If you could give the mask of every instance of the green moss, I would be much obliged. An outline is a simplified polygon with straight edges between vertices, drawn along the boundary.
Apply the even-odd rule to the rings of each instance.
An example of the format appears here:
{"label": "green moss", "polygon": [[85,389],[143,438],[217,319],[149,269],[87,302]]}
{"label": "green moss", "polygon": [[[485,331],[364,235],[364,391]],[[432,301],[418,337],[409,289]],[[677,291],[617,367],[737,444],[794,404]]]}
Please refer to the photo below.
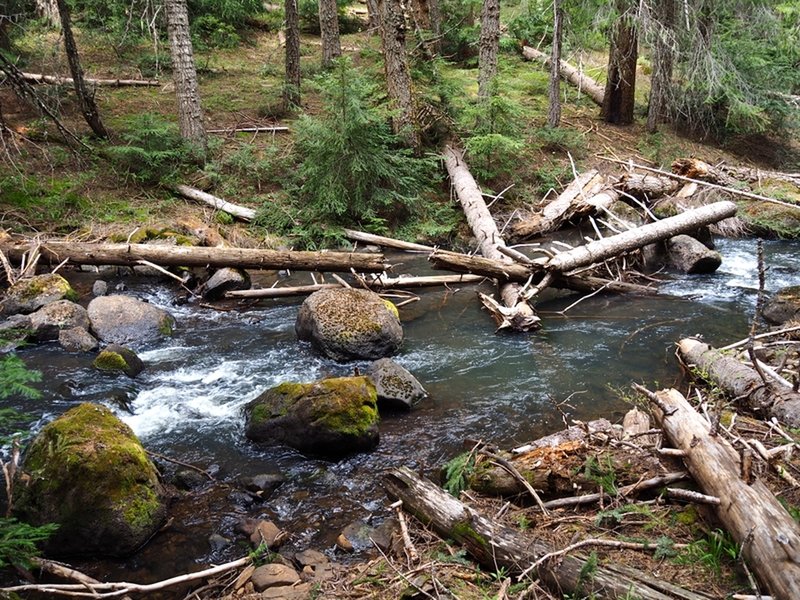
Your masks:
{"label": "green moss", "polygon": [[753,232],[759,235],[789,239],[795,239],[800,238],[800,206],[792,208],[765,202],[749,202],[739,206],[739,216]]}
{"label": "green moss", "polygon": [[168,315],[164,315],[160,321],[158,329],[161,334],[167,336],[171,336],[174,331],[174,319]]}
{"label": "green moss", "polygon": [[383,301],[388,310],[399,320],[400,319],[399,312],[395,304],[390,301],[386,299],[383,299]]}
{"label": "green moss", "polygon": [[468,521],[460,521],[452,527],[453,536],[456,540],[461,542],[468,541],[477,545],[486,550],[490,550],[489,545],[484,537],[479,534]]}
{"label": "green moss", "polygon": [[98,369],[104,371],[126,371],[129,367],[129,365],[121,354],[106,350],[102,350],[93,362],[93,366]]}
{"label": "green moss", "polygon": [[[345,377],[324,380],[317,385],[323,393],[319,399],[324,401],[316,403],[315,412],[319,415],[319,421],[331,430],[347,435],[360,436],[378,422],[377,397],[377,390],[367,377]],[[359,404],[351,400],[355,397],[365,397],[364,403]]]}
{"label": "green moss", "polygon": [[132,497],[124,498],[121,502],[121,511],[126,522],[131,528],[138,530],[144,529],[151,525],[159,512],[161,507],[161,501],[152,489],[144,487],[140,489],[140,494]]}

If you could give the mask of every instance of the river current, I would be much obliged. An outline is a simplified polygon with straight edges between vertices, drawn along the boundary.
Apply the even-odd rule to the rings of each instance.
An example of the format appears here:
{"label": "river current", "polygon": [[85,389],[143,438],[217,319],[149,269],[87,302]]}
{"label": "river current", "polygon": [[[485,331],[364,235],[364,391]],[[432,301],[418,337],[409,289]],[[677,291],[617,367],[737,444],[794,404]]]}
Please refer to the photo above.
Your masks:
{"label": "river current", "polygon": [[[572,419],[608,418],[617,421],[629,407],[620,397],[634,381],[662,387],[674,384],[681,376],[674,355],[675,342],[686,335],[702,335],[710,344],[723,345],[746,336],[758,289],[755,240],[719,240],[723,266],[713,275],[691,276],[666,273],[659,297],[593,296],[562,312],[582,296],[548,290],[537,306],[544,323],[541,331],[530,335],[495,334],[491,318],[480,308],[473,285],[419,291],[420,301],[400,309],[406,339],[395,360],[413,372],[432,397],[411,413],[385,415],[380,426],[381,441],[376,450],[333,462],[307,457],[284,447],[256,447],[244,439],[242,407],[268,387],[287,381],[307,381],[349,374],[366,363],[339,364],[320,357],[294,335],[295,314],[302,299],[261,301],[223,311],[175,301],[182,294],[171,283],[125,279],[127,292],[169,310],[179,322],[174,337],[137,349],[147,368],[135,380],[101,375],[91,368],[92,355],[67,354],[55,347],[31,347],[19,353],[29,366],[43,372],[42,401],[10,403],[38,415],[35,428],[79,402],[97,402],[109,406],[130,425],[148,449],[211,470],[224,482],[259,473],[281,472],[288,480],[266,503],[247,506],[212,500],[176,525],[172,534],[159,534],[146,551],[109,569],[112,577],[150,581],[243,553],[235,543],[213,551],[207,540],[215,532],[232,539],[232,524],[242,516],[268,517],[291,532],[294,546],[328,549],[343,526],[356,519],[381,518],[387,503],[380,486],[381,471],[400,464],[430,472],[454,455],[467,439],[486,439],[504,448],[525,442],[563,427],[559,403]],[[765,241],[768,291],[800,283],[794,242]],[[424,257],[394,256],[402,272],[422,273],[428,269]],[[111,288],[124,279],[103,274]],[[91,277],[79,282],[90,289]]]}

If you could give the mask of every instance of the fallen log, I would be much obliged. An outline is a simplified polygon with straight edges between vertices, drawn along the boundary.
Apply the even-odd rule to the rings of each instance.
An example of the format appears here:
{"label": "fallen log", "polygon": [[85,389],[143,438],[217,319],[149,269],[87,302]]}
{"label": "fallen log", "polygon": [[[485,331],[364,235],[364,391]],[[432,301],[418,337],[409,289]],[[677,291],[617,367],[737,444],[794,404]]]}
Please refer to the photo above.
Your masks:
{"label": "fallen log", "polygon": [[698,240],[688,235],[683,234],[670,238],[667,242],[667,250],[670,262],[674,267],[687,274],[702,274],[715,272],[722,263],[722,258],[719,253],[708,248]]}
{"label": "fallen log", "polygon": [[511,229],[511,236],[515,239],[527,239],[557,230],[563,225],[570,220],[592,214],[603,208],[607,208],[619,198],[619,194],[608,186],[605,178],[595,170],[590,170],[576,177],[570,185],[554,200],[546,205],[540,213],[531,218],[515,223]]}
{"label": "fallen log", "polygon": [[[605,92],[604,87],[599,84],[595,80],[567,62],[562,60],[559,64],[559,73],[561,78],[578,88],[579,92],[586,93],[598,106],[602,106]],[[523,57],[529,60],[537,60],[549,68],[550,64],[550,56],[532,47],[524,46],[522,50]]]}
{"label": "fallen log", "polygon": [[225,212],[244,221],[252,221],[256,215],[256,210],[231,203],[221,198],[183,184],[178,184],[173,188],[179,195],[192,200],[207,204],[218,210]]}
{"label": "fallen log", "polygon": [[782,386],[766,385],[756,370],[698,340],[691,338],[684,338],[678,344],[678,351],[684,362],[703,378],[719,387],[727,394],[752,411],[775,417],[791,427],[800,427],[800,394]]}
{"label": "fallen log", "polygon": [[[501,567],[511,574],[520,574],[538,560],[557,550],[544,542],[494,521],[464,504],[427,480],[422,479],[405,466],[391,471],[385,478],[385,486],[389,495],[402,501],[404,509],[432,528],[442,537],[452,539],[461,544],[474,559],[495,571]],[[531,572],[559,595],[576,593],[597,598],[629,598],[633,596],[641,600],[665,600],[677,598],[685,600],[708,600],[708,596],[679,588],[633,569],[624,574],[603,565],[596,566],[589,577],[582,577],[581,573],[587,563],[586,559],[575,555],[564,555],[557,560],[541,562]]]}
{"label": "fallen log", "polygon": [[206,133],[213,134],[248,133],[267,133],[288,132],[290,127],[282,126],[255,126],[253,127],[243,127],[227,129],[210,129],[206,130]]}
{"label": "fallen log", "polygon": [[[118,79],[108,78],[88,78],[84,77],[84,82],[91,85],[120,87],[127,86],[160,86],[159,80]],[[73,85],[74,81],[71,77],[66,77],[58,75],[50,75],[22,72],[23,79],[31,83],[43,83],[61,85]]]}
{"label": "fallen log", "polygon": [[676,193],[681,186],[677,180],[664,176],[651,174],[626,173],[614,184],[614,188],[626,193],[640,200],[646,201]]}
{"label": "fallen log", "polygon": [[345,236],[350,240],[408,251],[413,252],[423,252],[428,253],[433,252],[435,248],[419,244],[404,241],[350,229],[344,229]]}
{"label": "fallen log", "polygon": [[185,267],[235,267],[243,269],[282,269],[330,272],[384,272],[387,268],[382,254],[335,252],[284,251],[222,247],[169,246],[141,244],[99,244],[72,242],[12,243],[7,241],[0,244],[0,249],[13,262],[19,262],[25,253],[37,247],[41,255],[40,264],[56,265],[66,260],[74,264],[135,266],[143,260],[162,266]]}
{"label": "fallen log", "polygon": [[782,600],[794,600],[800,597],[800,528],[762,481],[756,480],[749,484],[740,478],[740,455],[724,438],[711,432],[711,425],[699,415],[678,391],[671,389],[654,393],[653,413],[673,445],[685,453],[683,460],[695,480],[705,494],[718,497],[721,503],[715,510],[715,514],[740,547],[744,558],[774,598]]}
{"label": "fallen log", "polygon": [[[504,241],[491,214],[486,206],[479,188],[463,159],[463,151],[448,146],[444,151],[445,165],[456,193],[472,230],[479,243],[481,252],[484,257],[512,264],[512,260],[497,250],[498,245],[505,246]],[[520,285],[516,283],[500,283],[500,292],[502,306],[486,295],[480,296],[484,305],[491,313],[497,324],[499,329],[510,328],[517,331],[529,331],[540,327],[540,320],[524,296]]]}

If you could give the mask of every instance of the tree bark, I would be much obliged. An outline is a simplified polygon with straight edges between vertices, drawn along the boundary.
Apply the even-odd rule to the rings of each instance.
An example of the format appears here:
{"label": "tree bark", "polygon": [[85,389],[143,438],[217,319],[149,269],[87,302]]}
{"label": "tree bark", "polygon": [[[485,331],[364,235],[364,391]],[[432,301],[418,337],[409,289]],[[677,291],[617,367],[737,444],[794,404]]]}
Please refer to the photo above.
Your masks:
{"label": "tree bark", "polygon": [[710,424],[699,415],[678,391],[671,389],[655,393],[658,402],[653,408],[654,415],[675,447],[685,453],[683,460],[695,480],[706,494],[718,497],[721,502],[715,512],[720,521],[741,548],[744,558],[776,600],[791,600],[800,598],[800,528],[760,479],[749,484],[740,478],[740,456],[724,438],[710,432]]}
{"label": "tree bark", "polygon": [[655,40],[653,46],[653,69],[651,79],[651,86],[646,126],[646,130],[651,133],[657,132],[658,124],[668,120],[671,96],[671,83],[673,67],[675,36],[674,28],[675,24],[675,0],[658,0],[655,4],[655,17],[654,21],[655,31]]}
{"label": "tree bark", "polygon": [[80,61],[76,43],[72,32],[70,15],[66,0],[56,0],[61,22],[66,54],[73,80],[73,84],[80,108],[86,122],[97,137],[104,139],[108,139],[108,133],[101,120],[93,95],[88,92],[83,76],[83,71]]}
{"label": "tree bark", "polygon": [[203,113],[200,100],[199,89],[191,39],[190,35],[186,0],[165,0],[165,6],[171,57],[181,135],[188,142],[195,146],[201,154],[200,158],[204,161],[207,150],[207,140],[203,120]]}
{"label": "tree bark", "polygon": [[695,367],[697,372],[705,379],[721,388],[728,395],[734,398],[752,411],[775,417],[792,427],[800,427],[800,395],[788,388],[765,384],[755,370],[732,357],[723,354],[707,344],[691,338],[684,338],[678,344],[679,353],[686,364]]}
{"label": "tree bark", "polygon": [[[498,245],[505,246],[505,243],[484,201],[479,188],[464,161],[462,151],[447,146],[444,154],[445,164],[453,186],[472,230],[480,245],[481,254],[489,259],[513,264],[512,260],[497,250]],[[500,295],[504,306],[508,309],[508,313],[501,316],[488,305],[498,323],[498,328],[511,328],[518,331],[526,331],[540,327],[540,320],[522,295],[520,285],[511,283],[500,286]]]}
{"label": "tree bark", "polygon": [[[99,244],[72,242],[43,242],[39,248],[43,264],[57,265],[66,259],[75,264],[133,266],[144,260],[162,266],[187,267],[235,267],[245,269],[289,269],[293,270],[349,272],[353,269],[362,272],[383,272],[387,267],[382,254],[373,254],[338,252],[315,252],[283,251],[221,247],[164,246],[144,244]],[[23,254],[38,246],[33,243],[5,243],[0,244],[0,248],[11,261],[20,262]]]}
{"label": "tree bark", "polygon": [[298,0],[285,0],[284,6],[285,14],[285,75],[283,101],[285,110],[289,110],[300,106],[301,100],[300,40]]}
{"label": "tree bark", "polygon": [[479,44],[479,56],[478,97],[482,99],[489,98],[492,94],[492,85],[497,73],[497,57],[499,48],[500,26],[500,0],[483,0],[481,15],[481,24]]}
{"label": "tree bark", "polygon": [[441,29],[442,25],[442,17],[441,13],[440,0],[427,0],[428,12],[430,28],[434,37],[431,43],[431,47],[434,53],[439,54],[441,53],[441,43],[442,33]]}
{"label": "tree bark", "polygon": [[408,145],[415,148],[419,147],[419,138],[415,122],[412,91],[412,85],[405,44],[406,26],[405,16],[399,0],[378,0],[381,17],[381,34],[387,89],[391,100],[397,110],[397,114],[392,120],[394,132],[402,136]]}
{"label": "tree bark", "polygon": [[561,8],[561,0],[553,0],[553,10],[554,16],[553,37],[550,61],[550,67],[549,88],[548,95],[549,99],[548,114],[548,126],[552,128],[558,127],[560,123],[561,113],[560,88],[560,71],[559,67],[561,63],[563,8]]}
{"label": "tree bark", "polygon": [[[430,482],[420,478],[408,468],[401,467],[390,472],[385,478],[385,486],[390,496],[402,500],[405,509],[444,538],[452,539],[461,544],[474,559],[493,570],[504,568],[510,574],[518,574],[535,561],[556,549],[530,535],[526,535],[490,519],[451,496]],[[533,573],[559,596],[572,594],[600,598],[628,598],[632,595],[641,600],[667,600],[678,598],[689,600],[705,599],[708,597],[678,588],[632,569],[625,576],[605,565],[597,566],[589,577],[580,577],[587,560],[575,555],[567,555],[555,561],[546,561],[537,567]]]}
{"label": "tree bark", "polygon": [[[587,94],[597,105],[602,106],[605,92],[603,87],[599,83],[589,76],[583,73],[577,68],[562,60],[559,64],[559,73],[561,77],[575,87],[581,92]],[[551,56],[531,47],[525,46],[523,49],[523,57],[529,60],[537,60],[541,62],[549,68],[551,64]]]}
{"label": "tree bark", "polygon": [[636,5],[629,0],[617,0],[617,9],[619,13],[611,32],[607,79],[601,111],[601,117],[609,123],[622,124],[632,123],[634,119],[634,105],[636,66],[638,54],[638,48],[637,29],[634,21],[635,17]]}
{"label": "tree bark", "polygon": [[677,192],[682,185],[675,180],[668,177],[654,175],[631,173],[625,173],[613,187],[635,197],[640,200],[649,201],[659,197],[671,195]]}
{"label": "tree bark", "polygon": [[51,27],[56,27],[59,21],[60,8],[55,0],[35,0],[35,7],[37,16],[44,21]]}
{"label": "tree bark", "polygon": [[368,18],[368,25],[370,32],[379,32],[381,26],[380,11],[378,0],[366,0],[367,4]]}
{"label": "tree bark", "polygon": [[703,243],[688,235],[682,234],[669,239],[666,244],[670,262],[674,267],[687,274],[699,274],[715,272],[721,264],[722,258],[719,253],[706,247]]}
{"label": "tree bark", "polygon": [[329,68],[332,64],[333,60],[341,55],[342,51],[339,32],[338,15],[338,9],[336,0],[319,0],[319,17],[322,47],[322,64],[323,68]]}

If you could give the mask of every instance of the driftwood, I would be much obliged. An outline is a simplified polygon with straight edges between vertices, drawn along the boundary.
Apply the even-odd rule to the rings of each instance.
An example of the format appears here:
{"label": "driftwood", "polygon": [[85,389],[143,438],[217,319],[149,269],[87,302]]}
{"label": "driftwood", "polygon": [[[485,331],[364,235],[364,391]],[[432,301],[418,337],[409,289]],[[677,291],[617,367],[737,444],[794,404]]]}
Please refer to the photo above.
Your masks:
{"label": "driftwood", "polygon": [[[223,247],[217,248],[136,244],[99,244],[72,242],[44,242],[39,245],[42,264],[56,265],[66,260],[74,264],[134,266],[144,260],[161,266],[186,267],[234,267],[244,269],[285,269],[311,271],[351,272],[352,269],[363,272],[384,272],[387,268],[382,254],[349,253],[345,252],[310,252],[233,248]],[[25,253],[37,247],[35,243],[5,243],[0,243],[0,249],[12,261],[19,262]]]}
{"label": "driftwood", "polygon": [[[506,245],[483,199],[482,195],[463,158],[463,152],[448,146],[444,151],[445,164],[454,189],[472,230],[479,243],[483,257],[511,264],[512,260],[498,250],[498,246]],[[509,328],[519,331],[528,331],[540,327],[540,320],[528,302],[519,283],[500,283],[501,305],[488,296],[480,295],[483,304],[491,313],[500,329]]]}
{"label": "driftwood", "polygon": [[177,193],[186,198],[203,203],[207,204],[218,210],[225,212],[244,221],[251,221],[255,218],[256,214],[255,210],[228,202],[221,198],[183,184],[178,184],[173,188]]}
{"label": "driftwood", "polygon": [[511,236],[516,239],[526,239],[554,231],[572,219],[578,218],[594,213],[602,208],[607,208],[619,198],[619,194],[608,186],[606,179],[595,170],[590,170],[576,177],[570,185],[554,200],[546,205],[540,213],[531,218],[515,223],[511,229]]}
{"label": "driftwood", "polygon": [[719,253],[708,248],[699,241],[688,235],[682,234],[669,239],[667,243],[667,250],[670,262],[676,268],[688,274],[714,273],[722,263],[722,258]]}
{"label": "driftwood", "polygon": [[[475,560],[495,571],[501,567],[511,574],[520,574],[540,559],[557,550],[532,536],[526,535],[490,519],[451,496],[430,482],[420,478],[408,468],[402,467],[390,472],[385,479],[385,486],[390,496],[403,501],[403,507],[442,536],[459,542]],[[531,572],[559,595],[576,593],[599,598],[628,598],[632,596],[644,600],[665,600],[677,598],[687,600],[707,600],[708,596],[683,589],[633,569],[626,569],[626,573],[605,565],[596,566],[590,577],[580,577],[587,560],[576,555],[566,555],[551,561],[546,560],[537,565]]]}
{"label": "driftwood", "polygon": [[288,132],[290,127],[282,126],[255,126],[253,127],[245,127],[226,129],[210,129],[206,130],[207,133],[212,134],[250,133],[269,133]]}
{"label": "driftwood", "polygon": [[[88,85],[121,87],[126,86],[160,86],[159,80],[120,79],[106,78],[88,78],[84,77],[84,82]],[[74,81],[71,77],[66,77],[58,75],[50,75],[22,72],[23,80],[33,83],[43,83],[61,85],[73,85]]]}
{"label": "driftwood", "polygon": [[[573,85],[580,91],[587,94],[597,105],[602,106],[605,92],[604,87],[599,84],[592,78],[568,63],[562,60],[559,65],[559,71],[561,78]],[[524,58],[530,60],[538,60],[548,67],[550,64],[550,56],[536,49],[524,45],[522,52]]]}
{"label": "driftwood", "polygon": [[744,482],[740,476],[740,457],[734,448],[722,437],[711,432],[711,424],[701,417],[678,391],[672,389],[656,392],[653,412],[672,444],[685,453],[683,460],[695,480],[705,493],[720,498],[720,503],[715,512],[720,521],[741,548],[743,556],[773,597],[780,600],[794,600],[800,597],[800,528],[762,481]]}
{"label": "driftwood", "polygon": [[625,173],[613,187],[640,200],[650,200],[664,196],[672,195],[678,191],[680,183],[676,180],[666,176],[651,174]]}
{"label": "driftwood", "polygon": [[792,427],[800,427],[800,394],[782,386],[766,385],[756,370],[696,339],[684,338],[678,344],[678,350],[685,363],[696,368],[699,374],[725,391],[725,393],[742,403],[751,410],[761,412],[769,416],[773,416]]}
{"label": "driftwood", "polygon": [[[451,276],[402,277],[392,278],[379,277],[364,282],[368,287],[375,290],[408,289],[470,283],[479,283],[485,280],[483,276],[471,275],[456,275]],[[319,290],[343,287],[338,283],[327,283],[302,286],[284,287],[275,287],[260,289],[240,290],[227,292],[225,297],[234,298],[272,298],[307,295]]]}
{"label": "driftwood", "polygon": [[344,229],[345,236],[350,240],[387,247],[412,252],[422,252],[429,253],[435,250],[435,248],[419,244],[404,241],[350,229]]}

